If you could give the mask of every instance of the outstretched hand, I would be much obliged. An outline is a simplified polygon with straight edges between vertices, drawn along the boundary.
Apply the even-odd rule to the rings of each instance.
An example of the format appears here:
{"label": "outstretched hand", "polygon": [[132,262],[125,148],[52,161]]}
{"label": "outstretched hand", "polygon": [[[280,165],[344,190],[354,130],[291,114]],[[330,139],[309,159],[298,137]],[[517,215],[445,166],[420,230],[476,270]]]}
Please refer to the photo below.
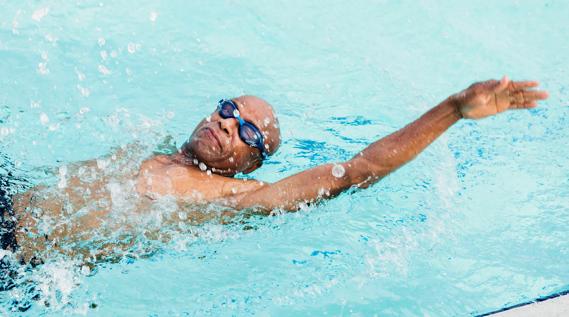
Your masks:
{"label": "outstretched hand", "polygon": [[452,97],[457,104],[459,110],[464,118],[473,119],[479,119],[493,115],[511,109],[529,109],[537,106],[537,101],[546,99],[549,94],[545,91],[532,89],[540,84],[536,81],[511,81],[505,76],[499,81],[495,80],[491,80],[475,83],[465,90],[453,96]]}

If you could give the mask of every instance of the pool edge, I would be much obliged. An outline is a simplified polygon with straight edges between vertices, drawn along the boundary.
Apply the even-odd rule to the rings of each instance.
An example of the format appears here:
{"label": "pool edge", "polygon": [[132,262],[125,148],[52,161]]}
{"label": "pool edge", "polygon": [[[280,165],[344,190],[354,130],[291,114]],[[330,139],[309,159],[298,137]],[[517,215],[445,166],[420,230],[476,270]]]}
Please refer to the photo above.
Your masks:
{"label": "pool edge", "polygon": [[476,317],[493,316],[497,317],[504,316],[519,316],[524,313],[524,316],[551,316],[549,315],[544,315],[545,311],[553,306],[560,307],[555,305],[563,305],[569,315],[569,289],[561,291],[557,292],[528,301],[516,304],[492,311],[481,314],[473,315]]}

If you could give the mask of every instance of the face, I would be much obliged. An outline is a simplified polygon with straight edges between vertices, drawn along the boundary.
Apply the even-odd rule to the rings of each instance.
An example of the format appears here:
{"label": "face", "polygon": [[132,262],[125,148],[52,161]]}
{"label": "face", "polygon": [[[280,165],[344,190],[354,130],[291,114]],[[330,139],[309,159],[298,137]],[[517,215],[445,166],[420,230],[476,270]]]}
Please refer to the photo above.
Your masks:
{"label": "face", "polygon": [[[214,172],[224,175],[233,175],[240,172],[249,173],[262,165],[261,151],[257,148],[248,145],[239,137],[239,122],[234,118],[222,118],[216,109],[216,105],[211,105],[214,109],[211,115],[200,122],[193,132],[190,138],[182,147],[182,153],[203,163]],[[245,120],[251,123],[263,133],[265,151],[270,155],[276,151],[280,143],[280,132],[277,121],[271,106],[265,101],[255,96],[243,96],[232,99],[238,107],[240,116]]]}

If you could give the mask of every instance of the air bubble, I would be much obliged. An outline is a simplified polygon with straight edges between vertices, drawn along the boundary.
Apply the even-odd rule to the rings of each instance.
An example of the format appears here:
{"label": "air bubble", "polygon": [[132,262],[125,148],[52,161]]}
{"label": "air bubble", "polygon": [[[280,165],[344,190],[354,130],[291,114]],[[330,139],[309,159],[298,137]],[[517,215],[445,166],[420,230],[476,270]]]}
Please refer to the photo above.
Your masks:
{"label": "air bubble", "polygon": [[103,37],[100,37],[98,40],[98,45],[101,46],[105,45],[106,41]]}
{"label": "air bubble", "polygon": [[343,166],[338,164],[335,164],[332,169],[332,175],[337,178],[340,178],[344,176],[345,174],[345,170]]}
{"label": "air bubble", "polygon": [[104,51],[100,51],[100,55],[103,60],[106,60],[108,58],[108,54],[107,51],[103,50]]}
{"label": "air bubble", "polygon": [[206,117],[206,121],[209,122],[211,122],[211,116],[207,116],[209,117]]}

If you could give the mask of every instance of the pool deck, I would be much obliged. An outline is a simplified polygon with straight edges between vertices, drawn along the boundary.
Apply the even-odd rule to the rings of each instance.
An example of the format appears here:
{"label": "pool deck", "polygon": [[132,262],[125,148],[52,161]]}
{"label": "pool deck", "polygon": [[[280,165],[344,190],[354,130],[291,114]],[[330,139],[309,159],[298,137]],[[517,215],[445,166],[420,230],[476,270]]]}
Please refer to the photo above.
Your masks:
{"label": "pool deck", "polygon": [[564,295],[545,300],[513,307],[509,309],[508,308],[502,311],[490,314],[486,314],[483,316],[500,317],[550,317],[554,317],[569,316],[569,295]]}

